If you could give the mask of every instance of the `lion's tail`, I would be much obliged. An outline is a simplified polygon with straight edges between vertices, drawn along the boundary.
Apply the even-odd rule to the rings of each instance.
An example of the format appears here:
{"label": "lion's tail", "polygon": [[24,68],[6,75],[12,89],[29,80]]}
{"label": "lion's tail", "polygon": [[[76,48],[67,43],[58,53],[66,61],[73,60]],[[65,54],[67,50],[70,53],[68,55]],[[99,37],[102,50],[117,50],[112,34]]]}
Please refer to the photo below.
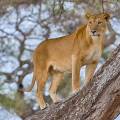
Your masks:
{"label": "lion's tail", "polygon": [[24,92],[29,92],[33,89],[36,79],[34,74],[33,77],[31,85],[27,88],[23,88],[19,89],[19,91]]}

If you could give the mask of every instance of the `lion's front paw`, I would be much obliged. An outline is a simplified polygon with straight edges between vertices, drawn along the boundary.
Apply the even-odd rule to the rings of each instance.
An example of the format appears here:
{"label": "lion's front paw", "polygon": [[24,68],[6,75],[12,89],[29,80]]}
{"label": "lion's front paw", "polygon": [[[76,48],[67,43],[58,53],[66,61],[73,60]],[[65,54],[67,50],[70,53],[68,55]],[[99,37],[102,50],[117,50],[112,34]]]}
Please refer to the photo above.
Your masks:
{"label": "lion's front paw", "polygon": [[42,110],[46,109],[49,105],[47,104],[43,104],[45,105],[40,105],[40,109]]}
{"label": "lion's front paw", "polygon": [[77,94],[75,93],[79,92],[80,89],[76,89],[72,91],[72,94]]}

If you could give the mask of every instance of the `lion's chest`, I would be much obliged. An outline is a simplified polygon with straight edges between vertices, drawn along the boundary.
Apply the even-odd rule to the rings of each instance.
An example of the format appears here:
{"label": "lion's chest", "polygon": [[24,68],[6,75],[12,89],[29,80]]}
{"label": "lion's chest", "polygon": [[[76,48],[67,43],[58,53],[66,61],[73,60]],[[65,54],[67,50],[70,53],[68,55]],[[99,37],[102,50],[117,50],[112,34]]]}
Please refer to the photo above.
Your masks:
{"label": "lion's chest", "polygon": [[87,51],[87,55],[85,57],[85,61],[83,61],[87,64],[88,64],[94,61],[98,61],[100,59],[101,55],[101,50],[99,48],[95,47],[95,48],[90,49]]}

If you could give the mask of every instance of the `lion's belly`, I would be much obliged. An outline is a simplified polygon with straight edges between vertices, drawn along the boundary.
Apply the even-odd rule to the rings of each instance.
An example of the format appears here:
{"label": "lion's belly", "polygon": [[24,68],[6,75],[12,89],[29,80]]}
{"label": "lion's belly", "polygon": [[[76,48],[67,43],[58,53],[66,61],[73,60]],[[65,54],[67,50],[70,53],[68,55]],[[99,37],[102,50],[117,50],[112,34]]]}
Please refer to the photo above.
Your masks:
{"label": "lion's belly", "polygon": [[[65,56],[63,57],[58,59],[58,58],[51,59],[50,64],[49,62],[49,66],[52,66],[53,70],[62,72],[66,72],[71,73],[72,71],[72,56],[67,57],[69,56]],[[101,56],[101,51],[97,48],[93,48],[95,49],[88,49],[90,50],[86,51],[86,55],[83,57],[85,57],[82,64],[83,65],[91,64],[91,63],[99,61],[99,60]]]}
{"label": "lion's belly", "polygon": [[61,58],[61,60],[57,61],[58,60],[54,60],[50,62],[50,66],[54,67],[53,68],[53,70],[62,72],[66,72],[71,73],[72,69],[72,65],[71,58],[67,59]]}

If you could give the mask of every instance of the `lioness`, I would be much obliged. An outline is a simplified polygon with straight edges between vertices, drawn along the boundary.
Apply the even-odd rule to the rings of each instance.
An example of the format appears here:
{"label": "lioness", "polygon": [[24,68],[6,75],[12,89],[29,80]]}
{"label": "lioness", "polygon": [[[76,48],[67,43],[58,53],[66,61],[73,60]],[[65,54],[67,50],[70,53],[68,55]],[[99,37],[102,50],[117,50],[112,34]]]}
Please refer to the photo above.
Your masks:
{"label": "lioness", "polygon": [[101,56],[103,48],[104,36],[107,27],[107,23],[110,16],[108,13],[102,13],[93,15],[88,13],[87,12],[86,17],[88,20],[87,24],[84,25],[79,27],[76,31],[69,35],[53,39],[50,39],[46,40],[40,44],[38,46],[35,50],[33,54],[33,58],[34,72],[32,83],[31,86],[25,91],[30,91],[33,87],[36,80],[37,84],[37,99],[41,109],[44,109],[46,106],[46,104],[43,97],[43,92],[46,81],[48,79],[48,75],[51,75],[53,80],[52,81],[50,89],[50,95],[53,101],[54,102],[55,102],[59,101],[59,97],[56,94],[57,89],[64,72],[67,72],[72,73],[72,89],[73,93],[78,91],[80,88],[80,70],[82,66],[86,65],[86,73],[85,84],[86,84],[91,80],[97,64]]}

